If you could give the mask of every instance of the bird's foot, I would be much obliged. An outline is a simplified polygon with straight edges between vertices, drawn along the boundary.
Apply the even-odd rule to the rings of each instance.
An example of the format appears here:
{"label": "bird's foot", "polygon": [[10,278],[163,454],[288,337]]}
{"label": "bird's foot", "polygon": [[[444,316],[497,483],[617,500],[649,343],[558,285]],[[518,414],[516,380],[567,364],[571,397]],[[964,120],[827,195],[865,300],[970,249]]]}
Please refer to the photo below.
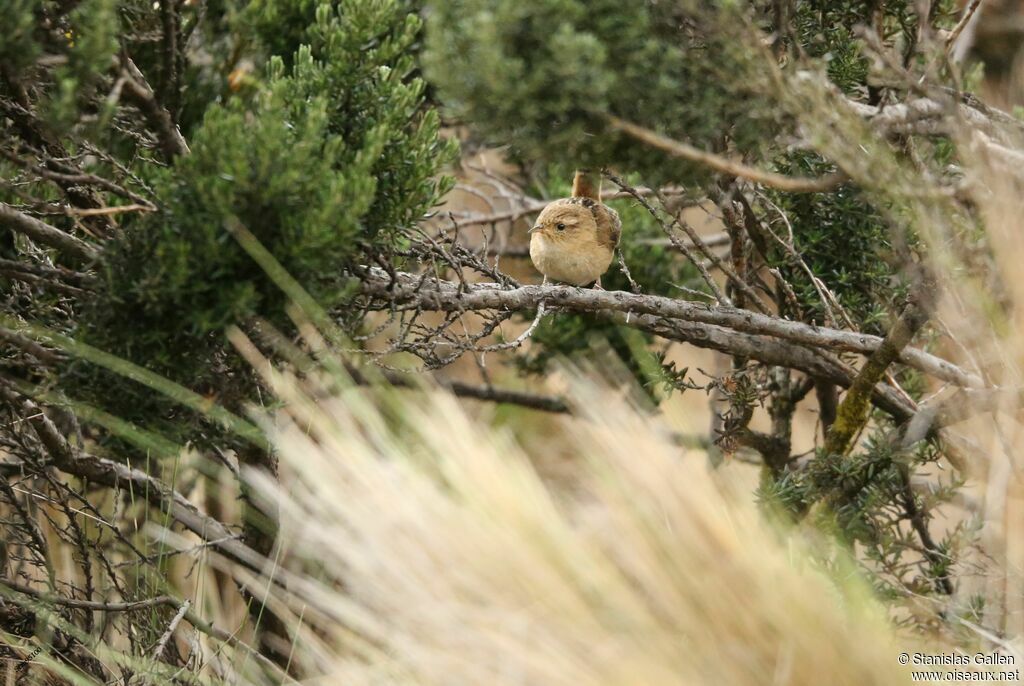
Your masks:
{"label": "bird's foot", "polygon": [[593,289],[598,290],[605,290],[602,285],[600,277],[597,278],[592,287]]}

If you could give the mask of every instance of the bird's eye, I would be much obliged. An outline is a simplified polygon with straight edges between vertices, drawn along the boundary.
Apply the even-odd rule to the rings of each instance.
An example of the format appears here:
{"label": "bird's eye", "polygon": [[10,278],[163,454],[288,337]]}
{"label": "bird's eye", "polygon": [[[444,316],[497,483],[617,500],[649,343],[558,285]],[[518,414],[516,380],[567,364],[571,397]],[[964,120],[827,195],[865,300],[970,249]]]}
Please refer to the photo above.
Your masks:
{"label": "bird's eye", "polygon": [[557,223],[556,227],[558,231],[564,231],[566,227],[567,226],[563,223]]}

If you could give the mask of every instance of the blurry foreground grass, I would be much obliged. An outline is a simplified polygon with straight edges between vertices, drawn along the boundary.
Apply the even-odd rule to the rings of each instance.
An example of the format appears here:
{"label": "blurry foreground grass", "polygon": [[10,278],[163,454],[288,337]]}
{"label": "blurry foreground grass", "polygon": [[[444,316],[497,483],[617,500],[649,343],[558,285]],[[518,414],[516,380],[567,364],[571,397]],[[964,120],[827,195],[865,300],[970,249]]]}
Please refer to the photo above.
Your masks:
{"label": "blurry foreground grass", "polygon": [[659,419],[637,412],[616,394],[573,371],[571,396],[587,421],[566,421],[563,427],[583,458],[578,477],[569,489],[544,482],[510,434],[468,414],[455,398],[435,388],[412,394],[347,386],[329,393],[337,378],[325,375],[318,383],[273,371],[267,377],[287,407],[267,425],[286,471],[280,485],[254,474],[266,496],[280,508],[285,549],[270,579],[247,579],[258,594],[280,582],[290,590],[269,600],[274,610],[291,616],[294,667],[336,683],[463,684],[802,684],[809,683],[890,684],[910,676],[897,662],[899,651],[910,649],[909,638],[897,638],[862,580],[839,561],[828,575],[812,559],[799,535],[771,528],[745,494],[709,471],[704,454],[681,451]]}

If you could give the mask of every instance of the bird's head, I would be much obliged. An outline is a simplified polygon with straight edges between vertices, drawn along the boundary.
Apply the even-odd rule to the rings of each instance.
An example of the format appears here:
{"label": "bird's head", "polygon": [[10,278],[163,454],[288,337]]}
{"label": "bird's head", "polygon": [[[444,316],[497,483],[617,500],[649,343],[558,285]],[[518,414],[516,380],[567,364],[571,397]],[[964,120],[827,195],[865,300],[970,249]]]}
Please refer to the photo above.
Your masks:
{"label": "bird's head", "polygon": [[529,231],[532,236],[540,235],[546,240],[559,242],[564,241],[571,241],[585,235],[595,235],[597,227],[593,211],[577,198],[554,201],[540,213],[535,224]]}

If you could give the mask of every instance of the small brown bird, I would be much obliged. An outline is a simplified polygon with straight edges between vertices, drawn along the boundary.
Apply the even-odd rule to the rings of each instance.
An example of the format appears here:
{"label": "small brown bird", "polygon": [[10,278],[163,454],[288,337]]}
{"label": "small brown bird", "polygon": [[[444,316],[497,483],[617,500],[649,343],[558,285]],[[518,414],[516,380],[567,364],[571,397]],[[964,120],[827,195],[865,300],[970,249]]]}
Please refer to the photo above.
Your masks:
{"label": "small brown bird", "polygon": [[531,236],[530,255],[535,266],[547,279],[581,287],[591,283],[600,288],[600,277],[609,267],[621,234],[621,222],[617,212],[601,202],[600,175],[585,171],[576,171],[571,197],[554,201],[546,206],[529,232]]}

